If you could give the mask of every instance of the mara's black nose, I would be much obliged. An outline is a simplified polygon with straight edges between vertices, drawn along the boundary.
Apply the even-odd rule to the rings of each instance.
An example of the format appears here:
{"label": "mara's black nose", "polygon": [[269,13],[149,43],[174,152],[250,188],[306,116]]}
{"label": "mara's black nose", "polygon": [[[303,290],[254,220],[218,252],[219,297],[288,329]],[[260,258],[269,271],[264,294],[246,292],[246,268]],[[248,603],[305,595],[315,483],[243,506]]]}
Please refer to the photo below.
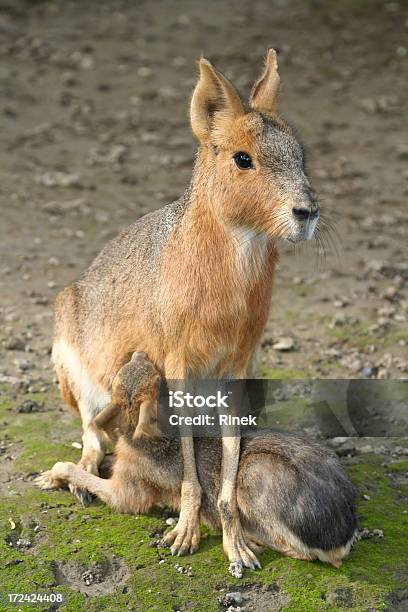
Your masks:
{"label": "mara's black nose", "polygon": [[317,208],[298,207],[294,207],[292,210],[294,217],[298,220],[314,219],[318,214],[318,212]]}

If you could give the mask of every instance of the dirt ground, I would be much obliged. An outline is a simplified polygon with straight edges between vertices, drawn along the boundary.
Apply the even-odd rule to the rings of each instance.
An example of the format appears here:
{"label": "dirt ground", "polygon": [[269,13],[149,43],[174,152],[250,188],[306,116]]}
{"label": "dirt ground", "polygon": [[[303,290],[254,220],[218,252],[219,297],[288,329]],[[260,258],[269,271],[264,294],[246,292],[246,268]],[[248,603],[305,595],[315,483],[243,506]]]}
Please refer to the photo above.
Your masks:
{"label": "dirt ground", "polygon": [[[0,380],[4,421],[0,437],[1,480],[9,498],[17,473],[24,502],[39,507],[41,498],[32,494],[29,474],[47,467],[52,460],[75,458],[71,442],[80,438],[78,424],[59,403],[49,362],[52,333],[52,302],[57,291],[78,276],[110,237],[136,218],[177,198],[189,182],[195,145],[189,126],[187,108],[197,73],[195,61],[204,52],[247,96],[269,45],[278,50],[281,81],[281,112],[298,130],[306,149],[310,174],[322,207],[335,230],[325,236],[325,254],[312,242],[296,249],[282,243],[270,321],[264,337],[261,375],[274,378],[407,378],[408,368],[408,264],[406,255],[408,174],[407,107],[408,15],[405,3],[355,0],[196,1],[160,2],[109,0],[74,2],[0,0],[0,114],[1,118],[0,181]],[[305,585],[313,583],[307,609],[400,609],[402,571],[397,562],[383,592],[380,583],[368,594],[353,587],[365,577],[363,568],[337,583],[328,571],[330,585],[325,592],[316,570],[305,569]],[[105,522],[113,518],[101,506],[81,511],[65,493],[43,496],[52,516],[60,511],[80,522],[88,515]],[[273,599],[274,589],[256,601],[258,609],[304,610],[289,578],[282,579],[282,592]],[[135,598],[128,609],[219,610],[214,577],[211,597],[193,605],[180,587],[178,600],[155,608],[149,599],[139,607]],[[105,609],[125,604],[99,598],[120,588],[115,584],[106,591],[96,589],[92,604],[72,599],[63,609]],[[396,461],[395,444],[372,449],[377,477],[388,478],[388,464]],[[64,549],[52,576],[66,576],[56,584],[67,585],[74,571],[67,560],[73,549]],[[118,547],[119,560],[99,560],[99,573],[121,566],[120,576],[126,576],[124,544]],[[395,476],[380,491],[393,490],[401,504],[403,461]],[[20,413],[17,408],[30,398],[40,406],[40,414]],[[214,561],[210,554],[202,567],[224,567],[220,551]],[[146,520],[139,534],[164,522],[158,517]],[[373,464],[353,462],[356,479]],[[331,604],[326,595],[331,589],[351,589],[348,595],[333,595]],[[117,523],[117,531],[131,529],[131,523]],[[61,535],[55,532],[49,541],[57,541]],[[379,560],[375,572],[385,571]],[[296,567],[290,561],[281,571]]]}

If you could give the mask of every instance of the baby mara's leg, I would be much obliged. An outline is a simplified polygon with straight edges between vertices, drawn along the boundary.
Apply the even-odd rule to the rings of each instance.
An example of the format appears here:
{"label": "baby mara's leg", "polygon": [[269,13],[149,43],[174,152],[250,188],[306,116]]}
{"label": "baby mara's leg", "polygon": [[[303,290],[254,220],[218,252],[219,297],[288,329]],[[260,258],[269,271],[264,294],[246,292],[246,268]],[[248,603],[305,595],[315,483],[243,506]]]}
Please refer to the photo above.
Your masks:
{"label": "baby mara's leg", "polygon": [[112,485],[112,481],[101,478],[85,470],[81,467],[71,462],[57,462],[52,469],[40,475],[36,480],[37,484],[43,489],[50,488],[60,488],[66,485],[71,485],[88,491],[99,498],[110,506],[115,506],[115,489]]}
{"label": "baby mara's leg", "polygon": [[[163,479],[161,466],[155,460],[156,449],[154,445],[150,448],[147,442],[137,449],[134,445],[130,444],[122,437],[118,442],[115,452],[116,456],[110,479],[103,479],[88,472],[71,462],[57,462],[52,469],[42,475],[48,486],[59,487],[66,485],[84,489],[96,496],[116,511],[135,514],[148,511],[153,505],[164,501],[160,484]],[[177,497],[178,483],[176,478],[176,484],[173,483],[173,497]],[[167,490],[169,489],[169,484],[166,480]]]}
{"label": "baby mara's leg", "polygon": [[[98,480],[102,480],[94,473],[95,470],[88,470],[83,463],[83,458],[91,460],[91,466],[94,466],[97,472],[104,455],[106,434],[103,428],[106,423],[118,412],[119,408],[116,404],[110,403],[91,421],[84,433],[85,441],[91,436],[95,439],[99,440],[103,442],[103,454],[102,451],[102,445],[97,444],[101,450],[99,455],[93,444],[85,450],[85,443],[82,457],[78,465],[78,469],[85,474],[92,476]],[[73,481],[57,476],[61,471],[63,465],[76,465],[69,462],[57,462],[53,468],[42,473],[35,479],[35,483],[42,489],[47,490],[51,490],[60,488],[68,484],[72,493],[77,495],[82,503],[90,503],[93,490],[81,487]]]}

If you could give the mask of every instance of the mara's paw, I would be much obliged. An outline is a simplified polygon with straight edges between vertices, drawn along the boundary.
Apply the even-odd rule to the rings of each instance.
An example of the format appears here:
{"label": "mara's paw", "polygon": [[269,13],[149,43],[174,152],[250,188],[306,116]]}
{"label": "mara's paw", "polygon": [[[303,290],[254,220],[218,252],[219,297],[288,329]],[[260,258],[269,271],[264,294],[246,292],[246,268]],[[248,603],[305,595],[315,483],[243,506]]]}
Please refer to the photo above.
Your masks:
{"label": "mara's paw", "polygon": [[245,567],[253,570],[257,569],[261,569],[261,565],[256,556],[249,546],[247,544],[241,530],[234,536],[236,537],[224,538],[224,545],[223,543],[224,550],[230,562],[230,567]]}
{"label": "mara's paw", "polygon": [[52,470],[48,470],[43,472],[37,476],[34,480],[34,482],[40,489],[45,490],[56,490],[62,488],[66,483],[65,481],[57,478],[53,475]]}
{"label": "mara's paw", "polygon": [[198,550],[200,541],[200,529],[198,520],[187,518],[183,519],[180,517],[179,521],[175,528],[165,535],[162,540],[162,545],[170,548],[172,555],[183,556],[189,553],[192,554]]}
{"label": "mara's paw", "polygon": [[43,472],[36,477],[34,481],[38,487],[44,490],[53,490],[65,487],[68,483],[72,468],[75,464],[68,462],[57,462],[50,470]]}

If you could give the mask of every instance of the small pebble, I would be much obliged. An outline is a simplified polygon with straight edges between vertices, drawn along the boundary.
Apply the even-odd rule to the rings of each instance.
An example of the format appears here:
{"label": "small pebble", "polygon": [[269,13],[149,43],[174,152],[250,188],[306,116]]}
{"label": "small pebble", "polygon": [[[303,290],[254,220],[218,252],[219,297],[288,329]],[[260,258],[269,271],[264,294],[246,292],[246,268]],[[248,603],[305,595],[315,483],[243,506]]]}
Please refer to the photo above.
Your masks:
{"label": "small pebble", "polygon": [[39,412],[41,407],[39,403],[34,400],[28,400],[24,401],[16,410],[20,413],[28,413]]}
{"label": "small pebble", "polygon": [[23,351],[25,348],[25,343],[21,338],[15,337],[10,337],[12,338],[7,339],[4,344],[4,348],[7,350]]}
{"label": "small pebble", "polygon": [[243,576],[243,566],[241,562],[237,561],[238,562],[234,562],[230,563],[228,571],[234,577],[240,580]]}
{"label": "small pebble", "polygon": [[289,337],[282,337],[277,339],[277,340],[273,345],[272,347],[274,350],[283,351],[281,352],[293,350],[295,347],[295,341],[293,338]]}

